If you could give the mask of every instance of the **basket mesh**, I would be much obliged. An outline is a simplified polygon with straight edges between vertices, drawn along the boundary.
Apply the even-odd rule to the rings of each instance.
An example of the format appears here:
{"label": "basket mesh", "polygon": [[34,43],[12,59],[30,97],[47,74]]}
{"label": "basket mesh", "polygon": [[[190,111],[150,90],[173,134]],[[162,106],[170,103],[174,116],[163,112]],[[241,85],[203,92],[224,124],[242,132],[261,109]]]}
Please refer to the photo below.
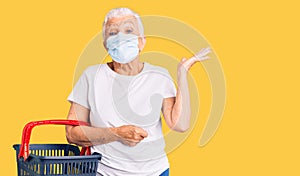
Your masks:
{"label": "basket mesh", "polygon": [[[21,176],[53,175],[53,176],[62,175],[66,175],[89,176],[95,176],[97,171],[98,162],[101,157],[101,154],[86,156],[79,156],[80,152],[77,146],[66,144],[30,144],[30,154],[27,160],[24,162],[23,158],[17,159],[18,175]],[[15,145],[13,146],[16,151],[16,156],[18,156],[20,145]]]}

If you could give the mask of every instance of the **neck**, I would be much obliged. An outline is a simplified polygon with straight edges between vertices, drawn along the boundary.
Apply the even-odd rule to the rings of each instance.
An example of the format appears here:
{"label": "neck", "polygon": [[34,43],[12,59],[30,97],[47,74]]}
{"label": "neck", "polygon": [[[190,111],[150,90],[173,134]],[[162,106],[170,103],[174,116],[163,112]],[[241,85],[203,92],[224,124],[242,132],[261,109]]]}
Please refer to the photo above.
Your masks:
{"label": "neck", "polygon": [[141,62],[137,59],[136,59],[131,62],[126,64],[121,64],[114,61],[112,62],[110,66],[113,70],[119,74],[131,76],[136,75],[142,71],[143,67],[144,66],[142,62]]}

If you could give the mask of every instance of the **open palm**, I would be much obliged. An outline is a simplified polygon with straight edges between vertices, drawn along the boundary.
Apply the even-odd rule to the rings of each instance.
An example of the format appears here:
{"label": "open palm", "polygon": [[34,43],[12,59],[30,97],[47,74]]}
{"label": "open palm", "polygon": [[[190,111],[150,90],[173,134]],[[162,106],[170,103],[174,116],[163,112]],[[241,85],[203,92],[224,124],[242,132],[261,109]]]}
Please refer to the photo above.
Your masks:
{"label": "open palm", "polygon": [[197,53],[192,57],[189,59],[183,58],[179,64],[178,67],[178,71],[188,71],[192,66],[193,65],[198,62],[209,59],[209,56],[206,55],[209,54],[211,52],[210,47],[206,47],[208,48],[203,48]]}

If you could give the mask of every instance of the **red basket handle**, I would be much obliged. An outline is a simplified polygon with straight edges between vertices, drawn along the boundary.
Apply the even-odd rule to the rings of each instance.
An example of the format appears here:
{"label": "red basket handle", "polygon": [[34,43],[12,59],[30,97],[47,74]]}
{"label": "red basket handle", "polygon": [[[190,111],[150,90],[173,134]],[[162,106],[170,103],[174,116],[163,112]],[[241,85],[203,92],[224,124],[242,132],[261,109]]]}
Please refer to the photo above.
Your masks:
{"label": "red basket handle", "polygon": [[[18,156],[19,160],[22,156],[23,157],[25,162],[29,155],[29,143],[33,127],[41,125],[47,125],[51,124],[60,125],[65,125],[80,126],[78,125],[86,126],[90,126],[90,124],[86,122],[74,120],[45,120],[41,121],[35,121],[27,123],[23,128],[21,145],[20,150]],[[90,155],[90,147],[83,147],[80,153],[80,155],[85,155],[83,154]]]}

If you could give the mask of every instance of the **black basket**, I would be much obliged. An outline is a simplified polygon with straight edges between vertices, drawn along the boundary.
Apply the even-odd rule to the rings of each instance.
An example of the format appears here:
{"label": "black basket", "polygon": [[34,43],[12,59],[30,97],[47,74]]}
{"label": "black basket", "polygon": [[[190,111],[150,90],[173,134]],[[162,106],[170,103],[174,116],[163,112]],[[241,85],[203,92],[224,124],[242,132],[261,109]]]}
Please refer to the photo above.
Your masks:
{"label": "black basket", "polygon": [[50,176],[66,175],[87,176],[96,176],[98,163],[101,159],[101,154],[95,153],[92,155],[80,155],[85,153],[81,153],[78,147],[73,145],[67,144],[29,144],[30,134],[33,127],[37,125],[52,124],[66,124],[77,125],[78,121],[55,120],[53,121],[44,121],[30,122],[24,127],[22,139],[22,145],[18,144],[12,145],[16,152],[17,167],[18,171],[18,176],[41,176],[45,175]]}
{"label": "black basket", "polygon": [[79,156],[80,152],[78,147],[73,145],[65,144],[30,144],[30,155],[26,161],[22,158],[18,159],[18,155],[20,147],[20,145],[15,145],[13,146],[16,151],[18,172],[18,176],[29,176],[52,175],[66,175],[89,176],[96,176],[97,170],[98,162],[101,158],[101,154],[95,154],[87,156]]}

